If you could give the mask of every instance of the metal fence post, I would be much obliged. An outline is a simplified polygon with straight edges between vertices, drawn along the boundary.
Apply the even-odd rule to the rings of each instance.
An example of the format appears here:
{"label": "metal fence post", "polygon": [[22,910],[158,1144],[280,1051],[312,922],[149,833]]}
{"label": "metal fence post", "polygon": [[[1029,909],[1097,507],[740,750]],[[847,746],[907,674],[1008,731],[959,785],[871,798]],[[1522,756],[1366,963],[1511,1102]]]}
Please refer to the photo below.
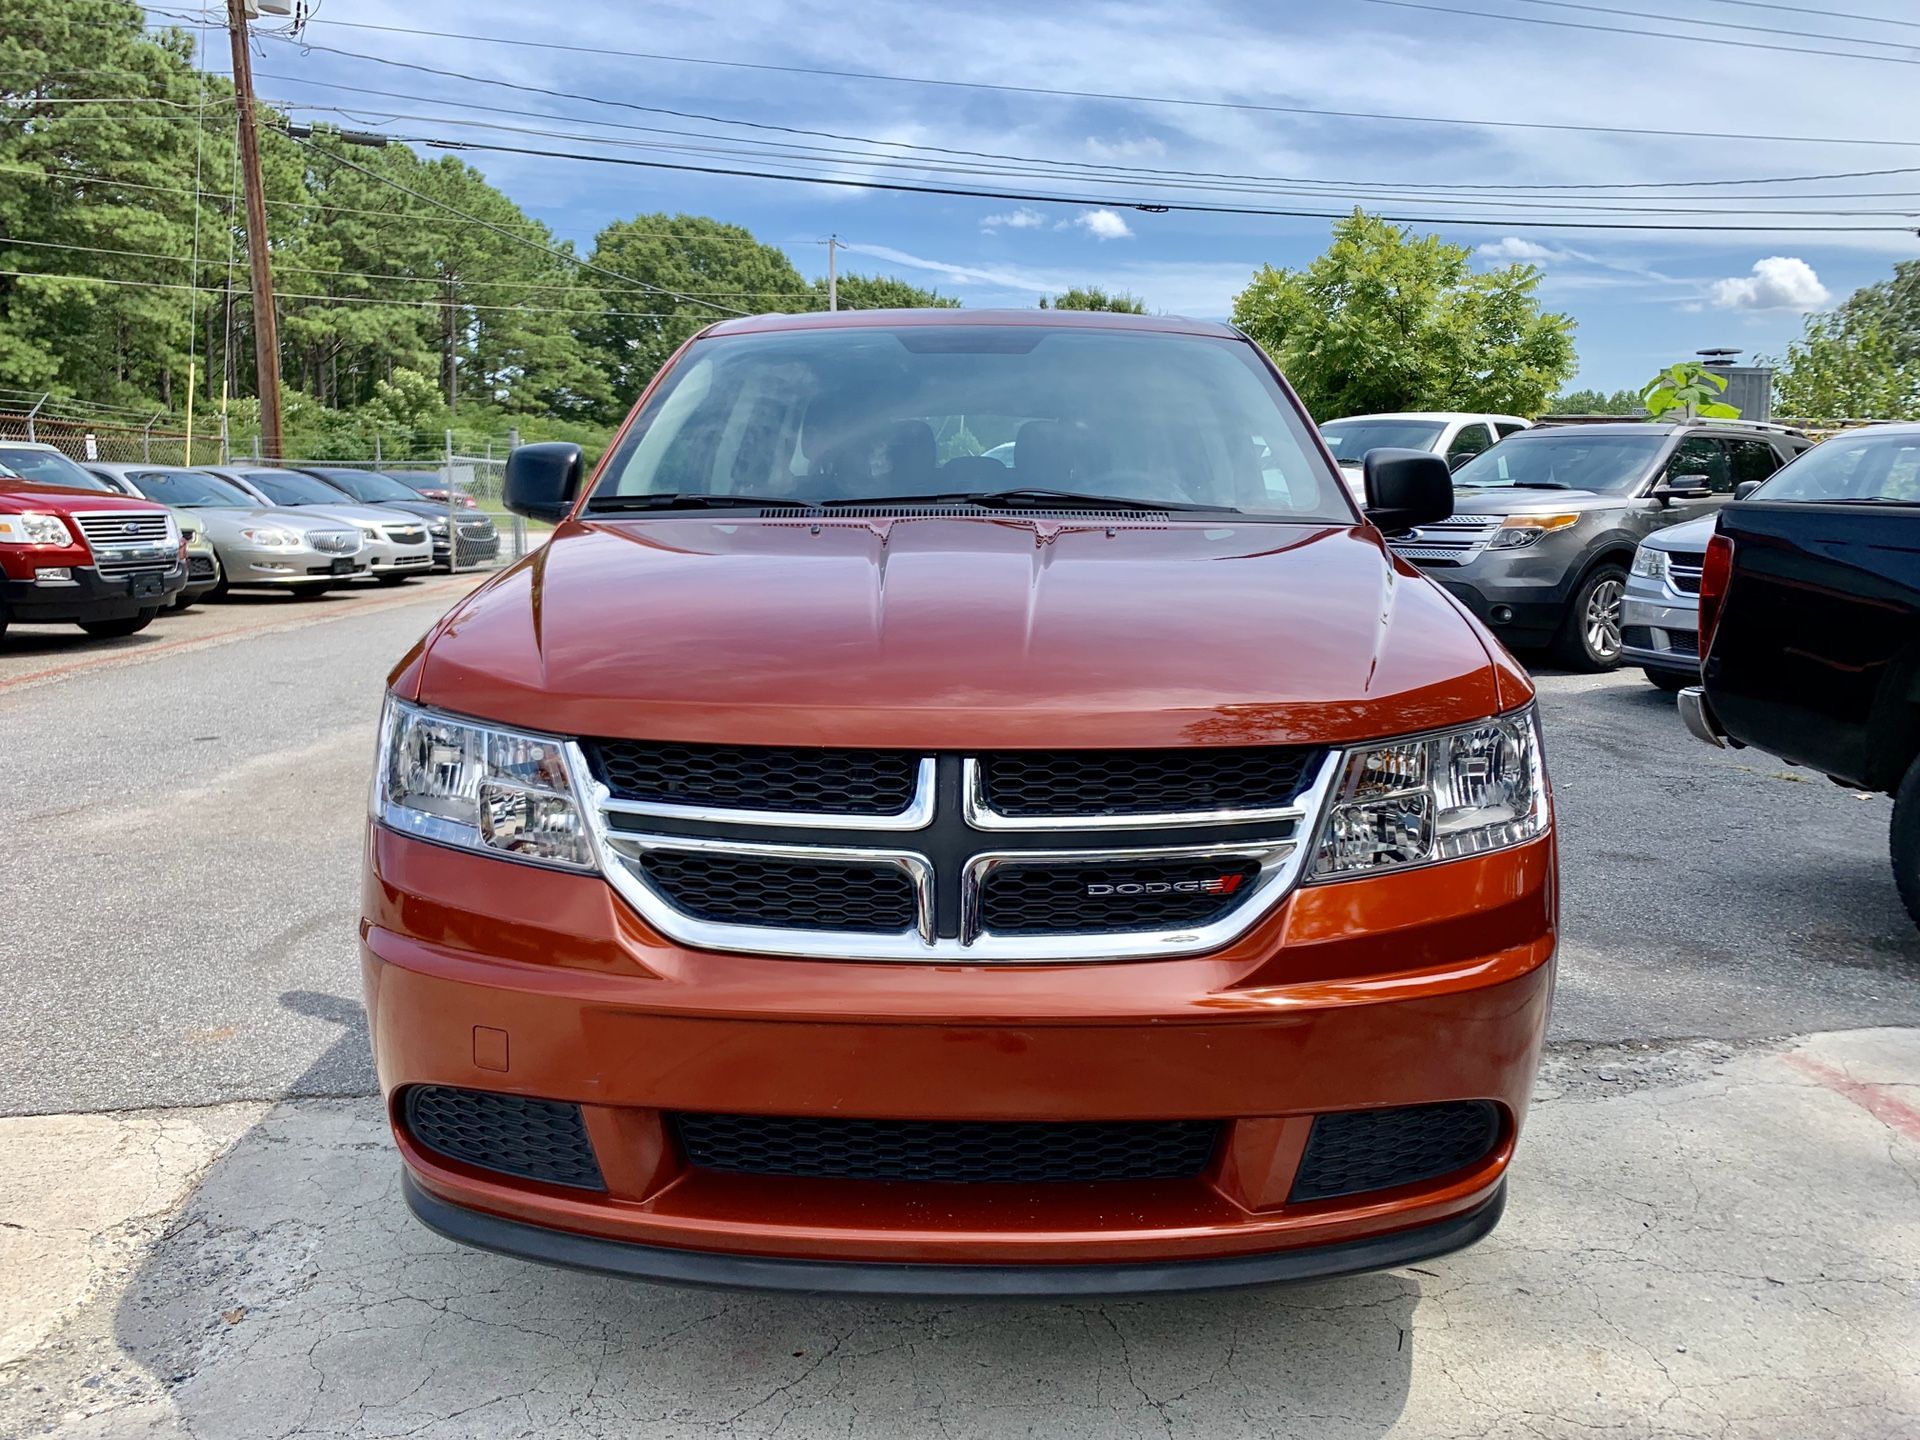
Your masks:
{"label": "metal fence post", "polygon": [[[513,546],[515,559],[523,558],[528,552],[526,523],[524,517],[514,513],[511,518],[512,522]],[[507,439],[507,449],[509,462],[513,453],[522,444],[519,429],[515,426],[509,428]],[[504,476],[503,478],[503,499],[504,497]]]}
{"label": "metal fence post", "polygon": [[383,464],[382,458],[381,438],[376,431],[374,438],[374,457],[376,469]]}
{"label": "metal fence post", "polygon": [[444,432],[444,456],[443,481],[446,491],[447,520],[449,549],[449,574],[458,573],[461,561],[457,517],[457,498],[454,487],[453,466],[453,434],[450,428]]}
{"label": "metal fence post", "polygon": [[262,458],[261,449],[261,437],[259,433],[255,432],[252,438],[252,444],[251,457],[255,462],[259,462]]}
{"label": "metal fence post", "polygon": [[219,435],[219,463],[223,465],[229,463],[231,456],[228,420],[227,414],[223,411],[220,416]]}
{"label": "metal fence post", "polygon": [[31,443],[37,443],[35,423],[37,415],[41,409],[50,397],[50,392],[44,392],[35,403],[26,418],[27,440]]}
{"label": "metal fence post", "polygon": [[153,427],[163,416],[164,412],[159,412],[149,419],[143,429],[142,448],[142,456],[143,462],[151,463],[151,436]]}

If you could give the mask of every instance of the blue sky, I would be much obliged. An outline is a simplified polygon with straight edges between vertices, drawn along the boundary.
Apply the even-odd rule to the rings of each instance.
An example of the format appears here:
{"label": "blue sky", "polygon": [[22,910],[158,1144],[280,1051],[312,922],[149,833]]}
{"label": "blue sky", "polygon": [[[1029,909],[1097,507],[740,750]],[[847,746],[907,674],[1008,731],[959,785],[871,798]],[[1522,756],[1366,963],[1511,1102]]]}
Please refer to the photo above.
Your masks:
{"label": "blue sky", "polygon": [[[273,101],[346,108],[295,110],[300,119],[581,150],[582,144],[388,116],[436,116],[587,133],[589,120],[695,129],[730,139],[669,143],[713,147],[836,143],[654,116],[592,103],[588,96],[892,142],[1156,169],[1177,177],[1204,171],[1410,186],[1590,184],[1790,176],[1920,165],[1920,73],[1911,66],[1536,25],[1355,0],[1054,7],[966,1],[935,6],[747,0],[725,7],[577,0],[571,5],[323,0],[306,34],[315,44],[561,91],[568,99],[488,88],[263,39],[255,56],[259,93]],[[848,243],[843,266],[913,279],[973,304],[1032,305],[1041,294],[1083,282],[1135,292],[1154,310],[1221,318],[1258,265],[1301,266],[1326,245],[1325,220],[1144,213],[1085,202],[1059,205],[915,195],[472,153],[465,158],[584,253],[603,223],[648,210],[699,212],[748,226],[810,276],[824,273],[829,232]],[[1648,234],[1432,224],[1420,227],[1480,248],[1482,265],[1520,257],[1542,266],[1545,302],[1577,318],[1581,385],[1635,387],[1660,365],[1711,344],[1777,354],[1815,311],[1920,252],[1913,233]],[[611,56],[612,49],[1089,91],[1485,120],[1913,141],[1906,146],[1670,138],[1388,122],[815,77]],[[1689,10],[1722,23],[1916,42],[1884,54],[1920,60],[1920,27],[1873,26],[1715,0]],[[1828,199],[1827,207],[1920,211],[1920,173],[1753,191],[1878,192],[1900,198]],[[1630,27],[1637,21],[1523,0],[1433,0],[1451,7]],[[1319,210],[1344,208],[1345,199],[1199,194],[1170,189],[1160,197]],[[590,47],[566,53],[444,38],[453,31]],[[1053,178],[1013,186],[1099,198],[1101,183]],[[751,167],[753,159],[626,149],[623,154]],[[1723,27],[1718,37],[1787,46],[1825,44]],[[1901,17],[1903,0],[1859,0],[1850,11]],[[1410,189],[1393,210],[1433,214],[1437,202]],[[451,103],[509,106],[565,119],[494,115]],[[341,21],[399,25],[436,32],[426,36],[353,29]],[[351,95],[323,82],[402,92],[403,100]],[[1478,213],[1509,219],[1532,212],[1506,199]],[[947,183],[1002,189],[1008,180],[963,175]],[[1890,226],[1898,216],[1799,221]],[[1730,222],[1789,225],[1789,217],[1732,214]],[[662,137],[605,129],[608,139],[659,142]],[[1615,9],[1659,9],[1627,0],[1594,0]]]}

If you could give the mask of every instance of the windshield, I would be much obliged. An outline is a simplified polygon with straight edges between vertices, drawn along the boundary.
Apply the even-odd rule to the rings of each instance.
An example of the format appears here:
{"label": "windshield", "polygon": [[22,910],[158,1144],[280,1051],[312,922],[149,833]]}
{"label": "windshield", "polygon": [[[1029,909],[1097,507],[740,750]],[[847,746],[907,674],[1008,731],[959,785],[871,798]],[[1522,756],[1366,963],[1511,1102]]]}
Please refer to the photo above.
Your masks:
{"label": "windshield", "polygon": [[315,477],[280,470],[250,470],[241,472],[246,480],[267,495],[275,504],[289,506],[352,503],[351,497]]}
{"label": "windshield", "polygon": [[607,465],[593,500],[608,509],[617,496],[684,495],[812,503],[887,501],[1044,489],[1146,507],[1165,505],[1287,519],[1354,520],[1342,489],[1308,441],[1307,427],[1248,343],[1211,337],[1034,326],[937,326],[802,331],[717,338],[701,342],[667,375]]}
{"label": "windshield", "polygon": [[389,477],[371,472],[348,470],[329,470],[323,477],[325,481],[361,501],[371,503],[397,501],[418,502],[421,498],[417,491]]}
{"label": "windshield", "polygon": [[1830,502],[1843,501],[1875,501],[1920,504],[1920,431],[1906,430],[1876,435],[1869,431],[1837,435],[1804,452],[1756,490],[1751,498],[1778,501]]}
{"label": "windshield", "polygon": [[203,472],[182,469],[129,471],[128,477],[137,489],[148,498],[170,505],[187,508],[257,508],[258,502],[230,482]]}
{"label": "windshield", "polygon": [[112,488],[62,454],[30,448],[0,446],[0,468],[22,478],[43,484],[100,492],[115,493]]}
{"label": "windshield", "polygon": [[1329,422],[1321,427],[1321,434],[1329,448],[1341,462],[1359,462],[1371,449],[1387,447],[1430,451],[1435,447],[1445,428],[1444,422],[1416,420],[1378,420],[1355,419]]}
{"label": "windshield", "polygon": [[1664,434],[1609,435],[1584,432],[1579,426],[1556,430],[1527,432],[1511,436],[1468,462],[1453,474],[1455,488],[1539,487],[1589,490],[1604,493],[1628,493],[1644,480],[1668,439]]}

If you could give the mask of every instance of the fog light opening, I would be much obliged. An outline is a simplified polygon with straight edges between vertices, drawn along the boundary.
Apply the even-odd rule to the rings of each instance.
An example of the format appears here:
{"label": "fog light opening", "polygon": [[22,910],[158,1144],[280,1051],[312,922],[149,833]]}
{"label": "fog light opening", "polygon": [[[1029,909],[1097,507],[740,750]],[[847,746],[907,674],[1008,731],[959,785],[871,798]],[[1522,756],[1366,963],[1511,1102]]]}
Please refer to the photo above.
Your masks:
{"label": "fog light opening", "polygon": [[1494,605],[1490,611],[1490,617],[1493,623],[1500,625],[1510,624],[1515,616],[1511,607],[1506,605]]}

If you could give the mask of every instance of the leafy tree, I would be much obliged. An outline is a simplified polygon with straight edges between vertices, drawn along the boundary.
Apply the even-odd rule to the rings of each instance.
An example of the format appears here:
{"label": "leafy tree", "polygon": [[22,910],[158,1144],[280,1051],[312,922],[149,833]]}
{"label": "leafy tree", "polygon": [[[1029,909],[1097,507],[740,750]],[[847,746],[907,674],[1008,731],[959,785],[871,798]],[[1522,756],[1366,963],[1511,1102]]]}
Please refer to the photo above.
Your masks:
{"label": "leafy tree", "polygon": [[1774,382],[1775,404],[1784,415],[1809,420],[1856,418],[1904,419],[1920,416],[1920,357],[1905,350],[1896,330],[1888,328],[1886,313],[1876,303],[1853,310],[1851,300],[1836,313],[1808,316],[1802,337],[1789,344],[1786,356],[1777,364]]}
{"label": "leafy tree", "polygon": [[[960,301],[892,277],[847,274],[839,277],[837,283],[837,300],[840,309],[855,310],[890,308],[958,308]],[[812,281],[812,304],[804,308],[823,310],[827,308],[828,291],[825,279]]]}
{"label": "leafy tree", "polygon": [[1232,318],[1277,360],[1316,419],[1380,411],[1435,409],[1536,414],[1575,369],[1571,317],[1541,310],[1537,297],[1540,271],[1524,263],[1476,273],[1470,249],[1413,233],[1358,210],[1335,224],[1330,248],[1301,271],[1263,267],[1235,300]]}
{"label": "leafy tree", "polygon": [[1644,413],[1638,391],[1626,389],[1608,392],[1590,388],[1564,392],[1550,400],[1548,407],[1550,413],[1565,415],[1609,415],[1632,416]]}
{"label": "leafy tree", "polygon": [[1728,380],[1699,362],[1679,362],[1656,374],[1643,388],[1639,395],[1649,417],[1656,420],[1679,410],[1686,418],[1739,419],[1740,409],[1715,398],[1727,390]]}
{"label": "leafy tree", "polygon": [[1124,292],[1109,293],[1096,286],[1075,286],[1053,297],[1042,296],[1038,308],[1059,310],[1102,311],[1135,314],[1147,314],[1146,306],[1140,298]]}

